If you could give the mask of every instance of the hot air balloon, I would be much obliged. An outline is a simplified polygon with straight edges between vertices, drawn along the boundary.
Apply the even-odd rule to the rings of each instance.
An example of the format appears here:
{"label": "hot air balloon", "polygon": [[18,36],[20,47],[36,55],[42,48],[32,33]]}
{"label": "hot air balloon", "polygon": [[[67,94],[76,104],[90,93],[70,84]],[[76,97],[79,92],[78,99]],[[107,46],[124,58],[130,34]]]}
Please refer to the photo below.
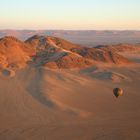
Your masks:
{"label": "hot air balloon", "polygon": [[113,92],[116,98],[119,98],[117,97],[122,96],[123,92],[124,91],[120,88],[114,88]]}

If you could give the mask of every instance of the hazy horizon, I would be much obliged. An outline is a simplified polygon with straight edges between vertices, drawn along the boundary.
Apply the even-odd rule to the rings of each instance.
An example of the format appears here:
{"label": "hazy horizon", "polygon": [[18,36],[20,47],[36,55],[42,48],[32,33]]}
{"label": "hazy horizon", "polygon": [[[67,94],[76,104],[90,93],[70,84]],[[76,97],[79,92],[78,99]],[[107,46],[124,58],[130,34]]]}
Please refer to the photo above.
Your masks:
{"label": "hazy horizon", "polygon": [[11,28],[7,29],[9,28],[5,28],[1,29],[0,27],[0,31],[8,30],[11,31],[140,31],[140,29],[44,29],[46,28],[42,29],[38,29],[34,28],[35,29],[29,28],[30,29],[27,28],[23,29],[25,28],[21,29]]}
{"label": "hazy horizon", "polygon": [[42,0],[38,1],[30,0],[19,1],[15,0],[6,0],[1,2],[0,9],[0,16],[1,20],[0,29],[26,30],[30,29],[33,30],[89,30],[140,30],[140,8],[139,10],[140,0],[117,0],[119,1],[113,0],[108,0],[104,1],[100,0],[66,0],[68,1],[62,0]]}

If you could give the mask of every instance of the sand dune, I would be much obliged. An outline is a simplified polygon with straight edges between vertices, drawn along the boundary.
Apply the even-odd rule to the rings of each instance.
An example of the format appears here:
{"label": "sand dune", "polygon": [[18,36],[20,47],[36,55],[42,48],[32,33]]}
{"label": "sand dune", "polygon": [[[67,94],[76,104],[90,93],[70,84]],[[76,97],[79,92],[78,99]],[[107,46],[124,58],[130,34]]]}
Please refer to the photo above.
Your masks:
{"label": "sand dune", "polygon": [[[139,109],[140,102],[139,101],[139,88],[140,72],[139,74],[140,67],[134,67],[126,70],[125,68],[120,68],[116,69],[121,73],[131,77],[132,81],[123,81],[120,83],[115,84],[111,82],[102,81],[95,78],[90,77],[84,73],[80,73],[76,71],[62,70],[52,70],[41,68],[36,68],[29,66],[28,68],[21,70],[16,71],[16,75],[13,77],[8,77],[0,76],[1,89],[0,108],[1,117],[0,122],[1,122],[0,131],[0,139],[10,140],[15,139],[33,139],[35,140],[40,138],[43,139],[71,139],[75,140],[79,138],[83,140],[98,139],[138,139],[140,126],[139,121],[140,114]],[[112,89],[117,86],[121,86],[124,90],[124,94],[121,98],[117,99],[113,96]]]}
{"label": "sand dune", "polygon": [[[38,139],[39,137],[42,139],[57,139],[55,138],[64,139],[78,139],[79,137],[84,140],[89,139],[120,139],[138,139],[140,126],[139,121],[140,114],[139,109],[139,88],[140,72],[139,74],[140,67],[134,67],[132,72],[132,67],[128,68],[119,68],[116,70],[126,75],[131,77],[132,81],[124,82],[115,84],[111,82],[101,81],[90,77],[85,73],[86,69],[83,74],[76,71],[62,70],[52,70],[41,68],[38,69],[30,66],[28,68],[21,70],[16,71],[16,75],[13,77],[7,77],[1,76],[0,80],[1,86],[1,92],[0,104],[1,114],[0,139]],[[124,95],[119,99],[116,100],[111,90],[116,86],[121,86],[125,91]]]}
{"label": "sand dune", "polygon": [[[140,96],[139,92],[140,74],[139,52],[135,53],[123,53],[120,55],[135,62],[130,65],[122,65],[101,63],[99,62],[89,67],[78,68],[74,69],[51,69],[43,65],[36,65],[33,60],[29,63],[25,62],[26,66],[19,68],[14,68],[8,67],[0,69],[0,140],[57,140],[109,140],[109,139],[116,140],[139,140],[140,136],[139,132],[140,128]],[[113,89],[116,87],[121,87],[124,91],[123,96],[117,99],[113,94]],[[27,47],[26,50],[31,49]]]}

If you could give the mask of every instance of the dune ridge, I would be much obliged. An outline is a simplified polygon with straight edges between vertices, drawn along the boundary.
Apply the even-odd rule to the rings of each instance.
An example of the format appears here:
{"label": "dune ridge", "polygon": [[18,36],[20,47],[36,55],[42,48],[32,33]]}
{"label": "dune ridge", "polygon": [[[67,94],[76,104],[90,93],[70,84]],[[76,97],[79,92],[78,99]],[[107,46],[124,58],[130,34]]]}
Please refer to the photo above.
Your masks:
{"label": "dune ridge", "polygon": [[[126,140],[139,139],[140,121],[140,113],[139,109],[140,103],[139,85],[140,79],[140,59],[138,50],[133,52],[129,48],[130,52],[120,51],[121,47],[115,49],[102,47],[92,48],[88,48],[79,46],[59,38],[48,36],[34,36],[23,42],[13,37],[5,37],[0,39],[0,119],[0,140],[40,140],[54,140],[58,139],[65,140],[92,140],[90,139],[106,140],[110,139],[117,140]],[[117,99],[114,96],[113,89],[120,86],[124,91],[122,97]]]}

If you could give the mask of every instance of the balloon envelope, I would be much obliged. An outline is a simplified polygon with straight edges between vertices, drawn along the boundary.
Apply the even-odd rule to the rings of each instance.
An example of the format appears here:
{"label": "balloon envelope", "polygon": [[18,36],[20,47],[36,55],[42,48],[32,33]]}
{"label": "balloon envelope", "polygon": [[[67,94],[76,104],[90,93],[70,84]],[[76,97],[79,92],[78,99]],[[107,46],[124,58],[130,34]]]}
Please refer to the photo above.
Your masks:
{"label": "balloon envelope", "polygon": [[120,88],[114,88],[113,92],[117,99],[120,95],[121,97],[123,93],[123,90]]}

